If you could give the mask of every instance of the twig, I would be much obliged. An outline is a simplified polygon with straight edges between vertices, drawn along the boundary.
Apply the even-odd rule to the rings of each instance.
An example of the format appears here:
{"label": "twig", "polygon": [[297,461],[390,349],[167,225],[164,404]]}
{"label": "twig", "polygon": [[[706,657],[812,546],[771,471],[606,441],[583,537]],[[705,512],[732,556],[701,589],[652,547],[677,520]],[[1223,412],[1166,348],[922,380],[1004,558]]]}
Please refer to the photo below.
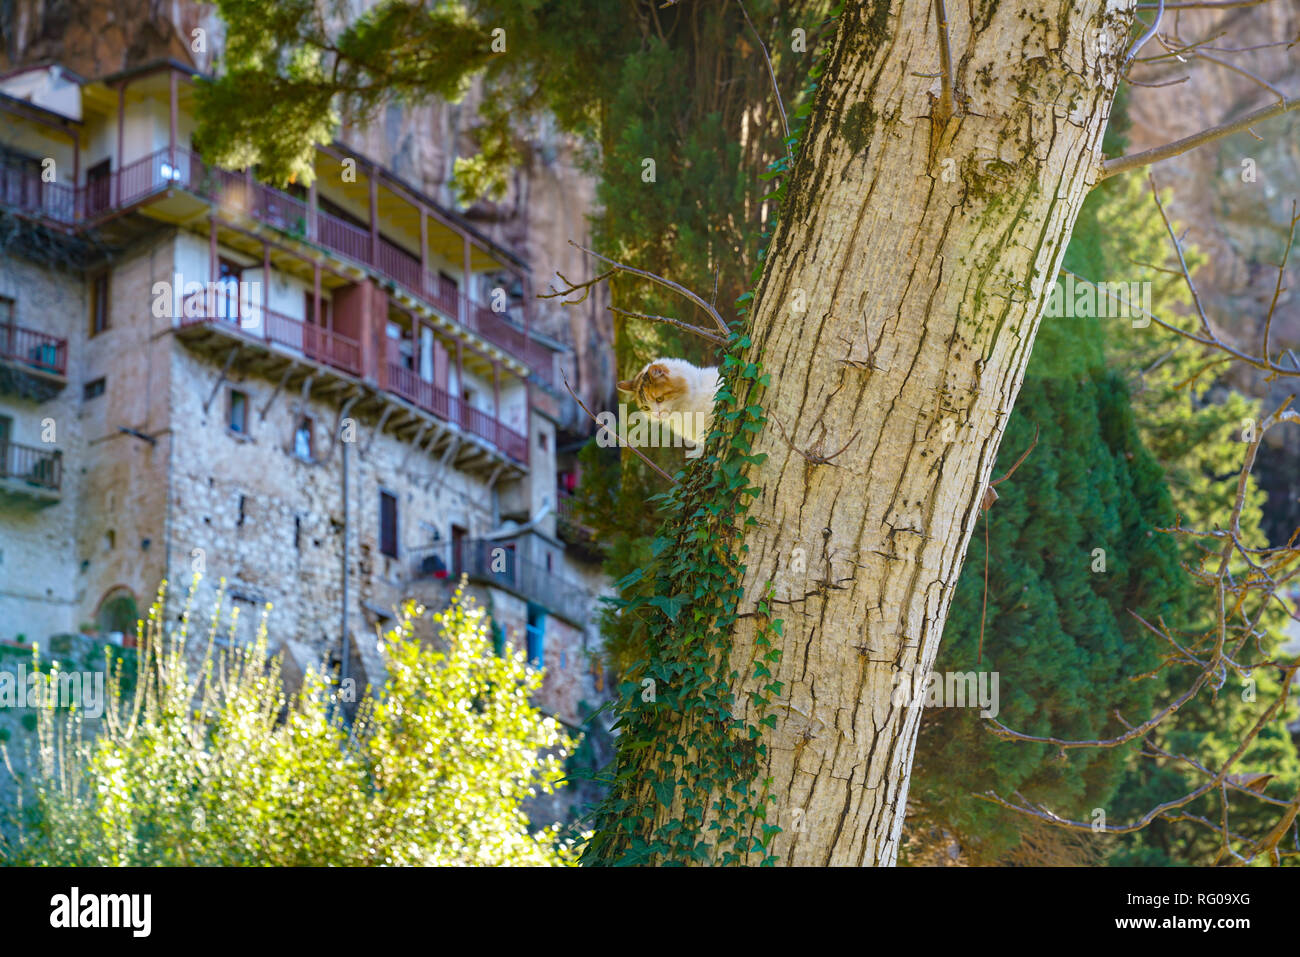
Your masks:
{"label": "twig", "polygon": [[718,344],[725,344],[725,340],[713,333],[702,328],[671,317],[667,317],[624,310],[610,305],[608,310],[616,314],[628,317],[660,322],[672,325],[700,336]]}
{"label": "twig", "polygon": [[1287,264],[1293,247],[1297,222],[1300,222],[1300,218],[1297,214],[1297,201],[1293,198],[1292,215],[1289,228],[1288,239],[1278,270],[1278,274],[1275,288],[1266,317],[1263,339],[1263,356],[1266,361],[1271,359],[1270,339],[1271,329],[1275,312],[1279,299]]}
{"label": "twig", "polygon": [[1115,175],[1122,174],[1189,151],[1194,148],[1244,130],[1260,122],[1283,114],[1300,106],[1300,99],[1295,98],[1285,99],[1251,112],[1235,120],[1224,123],[1162,146],[1105,161],[1098,182]]}
{"label": "twig", "polygon": [[1121,64],[1121,72],[1126,71],[1140,50],[1157,32],[1161,22],[1165,8],[1165,0],[1159,0],[1153,22],[1131,47]]}
{"label": "twig", "polygon": [[732,332],[716,309],[697,294],[679,284],[660,275],[620,263],[574,242],[569,239],[568,244],[587,254],[608,264],[613,268],[595,279],[575,285],[561,275],[561,279],[570,284],[570,288],[561,293],[554,293],[546,298],[552,298],[556,295],[565,295],[580,288],[587,288],[617,272],[625,272],[649,280],[672,290],[688,299],[709,314],[728,341],[732,337]]}
{"label": "twig", "polygon": [[[1174,2],[1164,4],[1165,9],[1223,9],[1247,7],[1261,5],[1270,1],[1268,0],[1187,0],[1187,2]],[[1137,9],[1151,9],[1156,5],[1147,3],[1137,4]]]}
{"label": "twig", "polygon": [[611,433],[608,427],[602,424],[598,419],[575,393],[562,370],[561,371],[563,380],[566,388],[582,410],[602,429],[608,434],[612,434],[616,444],[622,447],[627,447],[639,457],[656,472],[672,484],[677,485],[677,481],[664,470],[650,459],[635,446],[631,444],[624,446],[616,433]]}
{"label": "twig", "polygon": [[944,0],[935,0],[939,44],[941,92],[937,111],[941,128],[955,113],[955,107],[953,91],[953,71],[950,48],[948,25]]}
{"label": "twig", "polygon": [[595,285],[615,274],[617,270],[611,269],[592,279],[581,283],[574,283],[556,269],[556,275],[570,288],[560,291],[553,291],[549,293],[539,293],[536,298],[543,299],[550,299],[563,297],[582,289],[583,293],[580,298],[572,300],[563,300],[561,305],[574,305],[584,303]]}
{"label": "twig", "polygon": [[756,27],[750,17],[742,0],[737,0],[739,6],[746,21],[749,25],[764,57],[773,88],[776,102],[781,118],[788,161],[792,170],[794,162],[793,154],[790,145],[790,133],[786,111],[784,107],[775,71],[766,46]]}

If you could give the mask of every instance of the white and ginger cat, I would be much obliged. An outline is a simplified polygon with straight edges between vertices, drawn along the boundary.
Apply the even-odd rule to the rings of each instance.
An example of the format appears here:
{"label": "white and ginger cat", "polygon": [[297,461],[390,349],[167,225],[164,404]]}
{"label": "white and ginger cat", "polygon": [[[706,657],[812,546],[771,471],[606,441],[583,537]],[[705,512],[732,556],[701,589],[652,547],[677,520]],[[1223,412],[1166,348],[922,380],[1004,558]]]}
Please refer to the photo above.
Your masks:
{"label": "white and ginger cat", "polygon": [[651,419],[659,421],[692,443],[701,444],[710,432],[716,393],[721,383],[717,367],[700,368],[681,358],[659,358],[648,363],[633,379],[619,382],[618,390],[635,394],[638,407]]}

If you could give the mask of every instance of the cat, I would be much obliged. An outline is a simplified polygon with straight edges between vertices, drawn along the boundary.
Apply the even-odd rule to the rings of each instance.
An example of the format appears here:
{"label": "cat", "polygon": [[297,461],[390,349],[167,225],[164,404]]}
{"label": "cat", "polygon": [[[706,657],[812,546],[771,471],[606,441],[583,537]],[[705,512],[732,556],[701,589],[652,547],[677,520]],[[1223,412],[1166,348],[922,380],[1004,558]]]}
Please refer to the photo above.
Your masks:
{"label": "cat", "polygon": [[649,362],[634,379],[618,382],[618,390],[635,394],[639,408],[650,418],[663,423],[687,441],[697,444],[704,442],[711,428],[716,393],[721,383],[717,367],[700,368],[681,358],[661,358]]}

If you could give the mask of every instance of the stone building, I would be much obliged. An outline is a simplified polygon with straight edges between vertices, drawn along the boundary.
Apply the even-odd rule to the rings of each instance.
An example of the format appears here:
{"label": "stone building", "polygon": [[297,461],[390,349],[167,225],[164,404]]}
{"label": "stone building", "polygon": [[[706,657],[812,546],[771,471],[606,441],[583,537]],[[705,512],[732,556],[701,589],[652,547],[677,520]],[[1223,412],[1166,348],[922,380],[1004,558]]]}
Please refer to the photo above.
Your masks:
{"label": "stone building", "polygon": [[557,449],[573,443],[563,426],[574,421],[558,372],[566,347],[534,329],[529,263],[383,166],[339,141],[316,152],[313,184],[285,191],[206,163],[191,145],[194,66],[165,58],[92,80],[50,63],[0,74],[0,641],[81,631],[125,642],[164,578],[172,585],[164,614],[176,621],[190,580],[204,573],[196,608],[206,610],[220,578],[241,622],[232,640],[247,640],[267,603],[273,647],[283,648],[289,673],[323,660],[363,685],[383,678],[374,636],[407,596],[438,609],[464,573],[500,635],[547,667],[541,705],[574,726],[601,693],[593,618],[603,578],[562,500],[571,479]]}

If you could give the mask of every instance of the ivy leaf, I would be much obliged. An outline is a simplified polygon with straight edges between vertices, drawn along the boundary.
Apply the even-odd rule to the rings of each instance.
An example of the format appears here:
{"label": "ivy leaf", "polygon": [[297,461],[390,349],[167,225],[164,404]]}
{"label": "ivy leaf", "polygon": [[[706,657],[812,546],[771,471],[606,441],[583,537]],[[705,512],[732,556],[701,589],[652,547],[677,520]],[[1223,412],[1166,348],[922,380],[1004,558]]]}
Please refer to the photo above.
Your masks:
{"label": "ivy leaf", "polygon": [[617,581],[615,585],[617,590],[621,591],[641,580],[644,575],[644,569],[639,567]]}
{"label": "ivy leaf", "polygon": [[648,600],[650,604],[660,609],[671,620],[675,621],[680,610],[685,605],[687,600],[684,596],[655,596]]}

